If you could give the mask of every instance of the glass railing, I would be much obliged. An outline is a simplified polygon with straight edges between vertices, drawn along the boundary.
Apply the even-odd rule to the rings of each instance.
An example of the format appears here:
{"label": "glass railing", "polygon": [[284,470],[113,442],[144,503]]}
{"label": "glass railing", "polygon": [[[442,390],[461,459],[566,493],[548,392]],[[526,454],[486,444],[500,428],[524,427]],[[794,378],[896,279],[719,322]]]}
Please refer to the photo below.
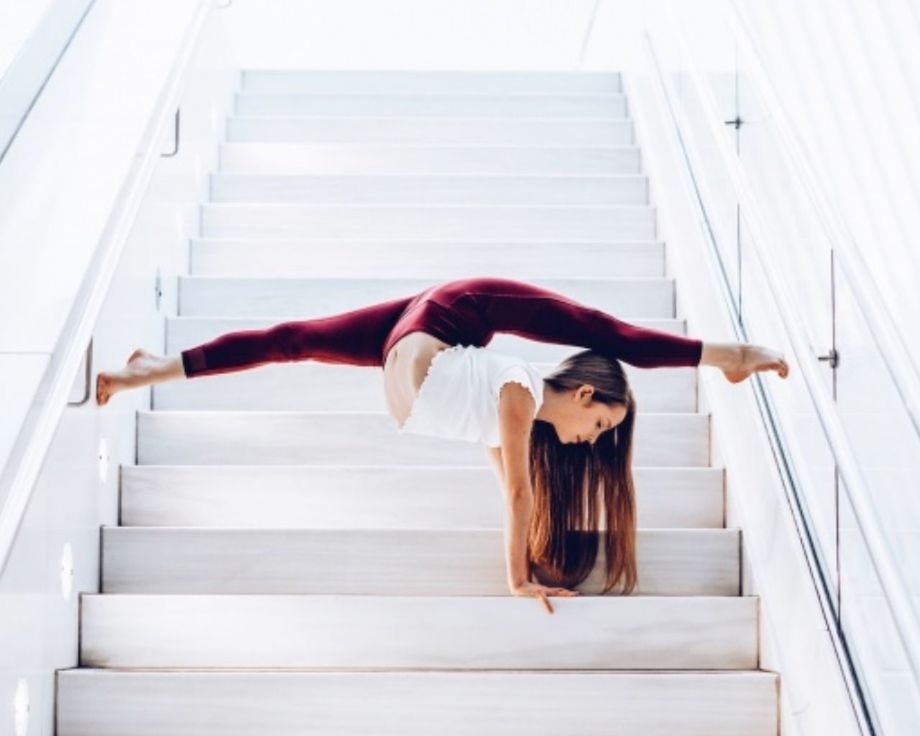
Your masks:
{"label": "glass railing", "polygon": [[700,207],[700,214],[716,256],[741,339],[784,349],[793,366],[786,381],[752,380],[791,502],[799,515],[815,578],[823,593],[835,644],[855,686],[851,695],[862,707],[870,732],[902,736],[918,733],[920,718],[920,450],[920,411],[917,374],[905,356],[903,342],[860,263],[859,253],[842,222],[824,198],[765,71],[739,21],[727,18],[724,28],[710,28],[696,32],[687,18],[647,32],[645,42],[665,94]]}

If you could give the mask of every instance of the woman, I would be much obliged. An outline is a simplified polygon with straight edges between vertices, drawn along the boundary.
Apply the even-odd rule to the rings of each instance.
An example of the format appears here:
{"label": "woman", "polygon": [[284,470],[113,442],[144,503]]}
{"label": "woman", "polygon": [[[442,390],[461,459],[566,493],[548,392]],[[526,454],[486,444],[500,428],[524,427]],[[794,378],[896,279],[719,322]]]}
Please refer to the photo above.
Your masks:
{"label": "woman", "polygon": [[[383,367],[387,405],[399,431],[484,442],[506,495],[506,554],[508,586],[513,595],[539,597],[549,614],[554,612],[547,595],[578,595],[570,588],[584,580],[595,564],[602,508],[605,517],[606,593],[619,583],[626,594],[636,587],[635,538],[635,496],[631,471],[633,426],[637,405],[619,360],[641,367],[712,365],[721,368],[730,382],[739,382],[755,371],[776,370],[785,378],[789,367],[779,353],[754,344],[716,344],[634,325],[534,284],[505,278],[481,277],[445,281],[413,295],[322,318],[280,323],[267,329],[232,332],[181,352],[179,357],[161,357],[136,349],[123,370],[97,375],[97,402],[102,406],[119,390],[181,378],[220,374],[274,362],[306,360]],[[588,348],[569,356],[545,378],[532,364],[485,348],[496,332],[506,332],[534,340]],[[535,573],[553,585],[530,581]]]}

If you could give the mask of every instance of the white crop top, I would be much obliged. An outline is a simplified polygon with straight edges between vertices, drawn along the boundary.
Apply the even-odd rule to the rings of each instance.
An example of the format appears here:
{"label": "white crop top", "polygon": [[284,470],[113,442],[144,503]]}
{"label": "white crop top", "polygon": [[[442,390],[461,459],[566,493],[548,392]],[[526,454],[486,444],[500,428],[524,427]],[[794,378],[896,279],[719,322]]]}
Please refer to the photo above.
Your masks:
{"label": "white crop top", "polygon": [[543,401],[543,375],[536,367],[520,358],[495,351],[486,347],[467,345],[455,345],[439,351],[434,355],[425,378],[414,401],[409,417],[397,430],[398,434],[410,433],[476,442],[482,442],[491,447],[500,447],[498,408],[499,388],[509,381],[519,382],[531,392],[535,403],[535,415]]}

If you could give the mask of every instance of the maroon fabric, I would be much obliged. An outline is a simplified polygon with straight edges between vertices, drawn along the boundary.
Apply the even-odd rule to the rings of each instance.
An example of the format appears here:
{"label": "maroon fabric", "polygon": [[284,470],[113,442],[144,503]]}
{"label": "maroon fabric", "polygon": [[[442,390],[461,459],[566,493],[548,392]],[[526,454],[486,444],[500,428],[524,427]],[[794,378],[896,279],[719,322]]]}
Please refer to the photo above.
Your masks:
{"label": "maroon fabric", "polygon": [[592,349],[638,367],[697,366],[702,354],[702,340],[637,326],[553,291],[523,281],[494,277],[473,277],[442,282],[416,294],[325,317],[280,323],[267,329],[232,332],[181,352],[186,376],[214,375],[268,363],[311,359],[322,362],[382,367],[390,347],[403,335],[421,330],[452,344],[486,346],[497,332],[504,332],[539,341]]}

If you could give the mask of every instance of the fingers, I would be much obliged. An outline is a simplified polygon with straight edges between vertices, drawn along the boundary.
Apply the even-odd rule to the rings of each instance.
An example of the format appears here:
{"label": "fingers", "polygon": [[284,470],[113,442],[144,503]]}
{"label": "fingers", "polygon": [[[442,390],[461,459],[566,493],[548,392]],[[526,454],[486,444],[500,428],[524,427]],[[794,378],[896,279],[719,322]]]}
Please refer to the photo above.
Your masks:
{"label": "fingers", "polygon": [[551,603],[550,603],[546,594],[543,590],[537,590],[535,593],[537,597],[539,597],[547,611],[552,614],[554,612]]}

